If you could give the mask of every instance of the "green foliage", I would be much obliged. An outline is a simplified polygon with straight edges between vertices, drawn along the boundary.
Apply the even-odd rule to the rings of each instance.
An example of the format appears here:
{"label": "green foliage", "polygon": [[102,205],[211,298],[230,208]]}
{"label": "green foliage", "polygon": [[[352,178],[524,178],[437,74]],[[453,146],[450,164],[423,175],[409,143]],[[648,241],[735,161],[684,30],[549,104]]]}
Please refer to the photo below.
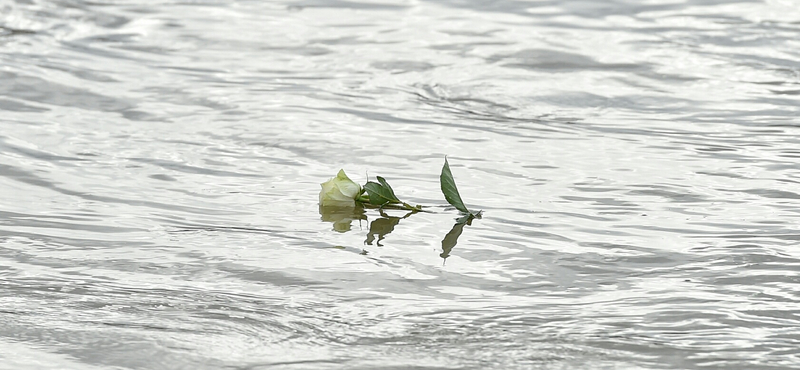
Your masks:
{"label": "green foliage", "polygon": [[364,186],[365,191],[368,193],[370,203],[374,205],[381,205],[402,203],[397,197],[391,187],[385,179],[379,176],[377,178],[379,183],[368,181]]}
{"label": "green foliage", "polygon": [[464,204],[457,189],[447,158],[445,158],[445,162],[440,175],[440,183],[441,189],[448,203],[450,204],[458,210],[465,213],[469,213],[469,211]]}
{"label": "green foliage", "polygon": [[388,193],[392,196],[393,200],[397,202],[400,202],[396,195],[395,195],[393,190],[386,180],[382,177],[380,176],[376,176],[377,179],[384,189],[386,189]]}
{"label": "green foliage", "polygon": [[445,162],[440,177],[440,183],[441,189],[448,203],[463,213],[467,213],[475,217],[479,216],[481,212],[480,211],[476,213],[469,211],[462,200],[455,183],[455,182],[446,157]]}

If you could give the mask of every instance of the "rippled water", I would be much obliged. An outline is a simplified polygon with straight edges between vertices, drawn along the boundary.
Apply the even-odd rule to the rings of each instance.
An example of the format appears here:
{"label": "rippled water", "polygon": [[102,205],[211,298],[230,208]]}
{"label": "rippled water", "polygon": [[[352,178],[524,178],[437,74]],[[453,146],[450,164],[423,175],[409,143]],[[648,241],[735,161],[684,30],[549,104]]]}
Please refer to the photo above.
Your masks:
{"label": "rippled water", "polygon": [[[261,1],[0,0],[0,369],[784,369],[800,367],[800,6],[793,0],[738,1],[349,1],[343,0]],[[383,175],[408,202],[433,206],[430,213],[319,214],[318,186],[341,168],[362,184],[368,176]],[[483,218],[459,229],[439,190],[438,175],[446,154],[467,205],[484,211]]]}

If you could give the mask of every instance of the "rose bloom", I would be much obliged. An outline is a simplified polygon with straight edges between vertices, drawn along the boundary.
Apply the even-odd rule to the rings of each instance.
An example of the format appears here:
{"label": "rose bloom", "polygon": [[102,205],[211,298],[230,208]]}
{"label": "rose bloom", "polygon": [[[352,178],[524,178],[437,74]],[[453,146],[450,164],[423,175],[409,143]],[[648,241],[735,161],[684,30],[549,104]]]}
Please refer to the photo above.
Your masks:
{"label": "rose bloom", "polygon": [[321,207],[355,207],[355,199],[361,194],[361,187],[350,179],[341,169],[336,176],[321,184],[321,190],[319,196],[319,203]]}

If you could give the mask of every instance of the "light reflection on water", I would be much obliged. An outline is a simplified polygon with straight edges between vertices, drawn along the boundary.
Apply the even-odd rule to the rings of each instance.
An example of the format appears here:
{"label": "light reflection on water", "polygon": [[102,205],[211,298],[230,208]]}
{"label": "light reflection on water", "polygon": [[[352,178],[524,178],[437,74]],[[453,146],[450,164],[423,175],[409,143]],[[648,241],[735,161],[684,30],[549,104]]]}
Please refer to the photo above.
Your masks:
{"label": "light reflection on water", "polygon": [[[163,2],[0,1],[0,360],[1,369],[400,369],[659,368],[784,369],[800,365],[798,218],[800,214],[798,147],[800,68],[797,61],[800,9],[790,2],[670,2],[437,1]],[[394,210],[327,211],[317,208],[318,185],[344,167],[355,181],[381,174],[408,203],[430,205],[432,211],[409,214]],[[486,214],[468,225],[459,221],[439,192],[438,174],[447,155],[465,202]]]}

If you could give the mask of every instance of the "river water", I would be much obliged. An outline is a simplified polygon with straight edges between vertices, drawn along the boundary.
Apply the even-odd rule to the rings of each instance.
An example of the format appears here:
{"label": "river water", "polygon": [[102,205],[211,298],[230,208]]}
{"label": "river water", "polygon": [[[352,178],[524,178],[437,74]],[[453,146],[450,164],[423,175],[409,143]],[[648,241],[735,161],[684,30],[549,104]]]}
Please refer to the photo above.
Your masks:
{"label": "river water", "polygon": [[[800,367],[800,5],[794,0],[577,1],[377,0],[238,1],[0,0],[0,369],[787,369]],[[321,213],[317,203],[320,184],[342,168],[359,184],[377,175],[387,178],[403,201],[430,206],[427,213],[384,212]],[[461,226],[439,190],[439,174],[446,155],[466,205],[484,211],[482,218]]]}

